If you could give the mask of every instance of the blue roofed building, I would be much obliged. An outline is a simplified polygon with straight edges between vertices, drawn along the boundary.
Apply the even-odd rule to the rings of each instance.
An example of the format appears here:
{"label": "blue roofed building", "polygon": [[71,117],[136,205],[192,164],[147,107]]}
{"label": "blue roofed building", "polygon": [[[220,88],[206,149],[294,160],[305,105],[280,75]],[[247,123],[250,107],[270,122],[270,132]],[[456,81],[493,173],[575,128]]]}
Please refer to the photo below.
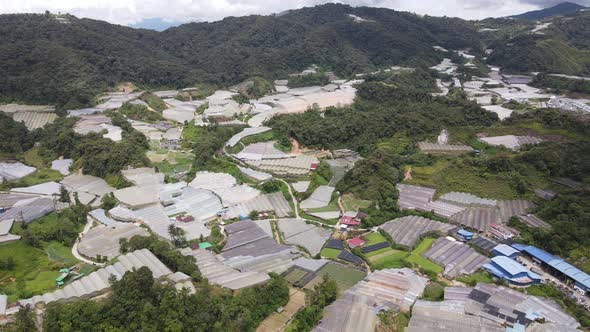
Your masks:
{"label": "blue roofed building", "polygon": [[520,254],[520,251],[513,248],[513,247],[504,244],[500,244],[495,247],[492,250],[491,254],[494,256],[503,256],[508,257],[514,259]]}
{"label": "blue roofed building", "polygon": [[537,274],[532,272],[525,267],[509,257],[503,256],[497,256],[492,258],[490,262],[483,265],[482,268],[498,278],[506,280],[510,284],[518,286],[527,286],[540,283],[542,278]]}
{"label": "blue roofed building", "polygon": [[459,237],[466,241],[469,241],[473,239],[473,233],[463,229],[461,229],[456,233],[460,236]]}
{"label": "blue roofed building", "polygon": [[590,275],[571,265],[561,258],[553,255],[543,250],[533,246],[524,246],[520,245],[518,246],[512,245],[512,247],[531,257],[534,261],[542,266],[546,270],[552,274],[566,280],[581,292],[586,292],[590,291]]}

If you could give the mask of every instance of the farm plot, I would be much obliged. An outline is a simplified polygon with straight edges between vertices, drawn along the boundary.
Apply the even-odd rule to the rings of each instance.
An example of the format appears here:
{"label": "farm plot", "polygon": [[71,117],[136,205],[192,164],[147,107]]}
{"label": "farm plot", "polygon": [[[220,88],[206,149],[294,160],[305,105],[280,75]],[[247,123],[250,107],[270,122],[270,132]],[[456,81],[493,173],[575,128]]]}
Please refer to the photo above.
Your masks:
{"label": "farm plot", "polygon": [[312,256],[317,255],[321,250],[325,242],[330,238],[332,231],[310,224],[305,223],[303,220],[297,219],[279,219],[278,224],[279,229],[283,234],[285,242],[288,243],[299,245],[307,249]]}
{"label": "farm plot", "polygon": [[500,220],[500,209],[493,207],[495,208],[468,208],[465,210],[450,217],[450,219],[454,222],[476,230],[480,232],[484,232],[488,229],[491,224],[498,223]]}
{"label": "farm plot", "polygon": [[305,287],[307,289],[312,289],[317,284],[321,283],[324,275],[328,275],[332,279],[336,281],[338,285],[339,294],[347,290],[353,286],[365,277],[366,273],[362,271],[355,269],[346,267],[338,264],[332,263],[328,263],[321,269],[317,273],[316,277],[309,282]]}
{"label": "farm plot", "polygon": [[488,261],[488,258],[478,253],[473,249],[467,245],[460,242],[452,241],[445,238],[439,238],[432,246],[431,248],[424,253],[424,256],[433,261],[441,265],[445,266],[444,274],[449,277],[454,278],[460,275],[472,274],[479,269],[482,265]]}
{"label": "farm plot", "polygon": [[422,256],[431,246],[436,239],[430,238],[426,238],[413,250],[410,253],[405,259],[405,261],[413,265],[417,265],[419,267],[427,271],[437,274],[443,272],[443,268],[430,260],[425,258]]}
{"label": "farm plot", "polygon": [[454,228],[453,225],[448,224],[417,216],[407,216],[390,221],[380,226],[385,231],[390,235],[395,243],[409,247],[413,247],[420,236],[428,232],[437,231],[445,233]]}

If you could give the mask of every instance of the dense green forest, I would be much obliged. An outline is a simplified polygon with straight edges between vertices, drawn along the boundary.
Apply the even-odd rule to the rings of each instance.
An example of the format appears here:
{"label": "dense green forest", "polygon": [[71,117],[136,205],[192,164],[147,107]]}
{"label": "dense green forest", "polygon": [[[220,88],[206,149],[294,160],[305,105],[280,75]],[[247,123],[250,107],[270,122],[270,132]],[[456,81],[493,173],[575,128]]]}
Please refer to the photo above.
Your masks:
{"label": "dense green forest", "polygon": [[43,331],[209,331],[254,331],[260,322],[279,307],[285,305],[289,298],[289,289],[286,281],[276,275],[271,275],[271,280],[266,284],[243,290],[234,296],[228,291],[221,291],[210,286],[205,282],[201,283],[197,292],[191,295],[184,291],[177,291],[173,286],[160,283],[154,279],[150,270],[143,267],[136,271],[125,274],[121,280],[112,282],[112,295],[103,301],[82,300],[71,304],[52,304],[48,307],[43,324]]}
{"label": "dense green forest", "polygon": [[[130,28],[99,21],[68,16],[69,24],[58,23],[51,14],[43,15],[32,14],[0,15],[0,72],[0,95],[4,101],[14,100],[41,103],[55,103],[67,109],[91,104],[95,95],[120,82],[128,81],[148,87],[184,87],[200,82],[229,85],[257,76],[269,79],[278,78],[315,64],[332,69],[339,74],[344,75],[395,64],[416,65],[422,63],[432,65],[440,60],[440,56],[432,48],[432,44],[452,48],[479,48],[478,34],[468,22],[459,19],[426,17],[385,9],[363,7],[355,8],[337,3],[291,11],[281,16],[260,16],[232,17],[216,22],[187,24],[161,32]],[[346,14],[352,14],[376,21],[360,24],[356,23]]]}
{"label": "dense green forest", "polygon": [[502,40],[497,43],[493,53],[488,58],[488,63],[499,66],[508,71],[521,72],[538,72],[557,73],[575,75],[584,75],[590,73],[590,54],[586,51],[580,50],[568,44],[565,40],[558,38],[552,38],[544,35],[526,34],[522,34],[508,40]]}
{"label": "dense green forest", "polygon": [[531,84],[536,87],[542,88],[546,88],[550,89],[556,93],[560,93],[569,92],[579,93],[590,94],[590,80],[572,79],[568,79],[568,78],[552,76],[544,74],[540,74],[535,76]]}
{"label": "dense green forest", "polygon": [[58,118],[55,122],[35,131],[28,132],[22,123],[17,123],[0,111],[0,125],[4,130],[0,131],[2,142],[11,143],[4,146],[0,145],[0,153],[7,158],[17,158],[33,146],[34,142],[40,142],[38,156],[45,165],[61,156],[75,160],[74,168],[83,168],[85,174],[93,175],[105,178],[109,176],[118,175],[120,171],[129,165],[134,166],[146,166],[150,163],[145,154],[150,145],[144,135],[132,128],[126,119],[121,113],[115,112],[107,113],[111,116],[113,125],[119,126],[123,130],[122,141],[116,142],[104,137],[99,133],[91,133],[87,135],[82,135],[75,132],[73,128],[78,118]]}

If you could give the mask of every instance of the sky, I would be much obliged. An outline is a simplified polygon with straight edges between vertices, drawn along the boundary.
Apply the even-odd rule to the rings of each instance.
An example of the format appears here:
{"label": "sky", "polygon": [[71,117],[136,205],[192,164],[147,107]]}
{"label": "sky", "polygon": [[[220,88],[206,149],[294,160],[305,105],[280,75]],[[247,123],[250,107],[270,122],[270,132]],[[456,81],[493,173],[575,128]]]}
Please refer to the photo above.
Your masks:
{"label": "sky", "polygon": [[[157,0],[0,0],[0,13],[41,13],[48,10],[54,13],[69,13],[79,17],[85,17],[103,20],[120,25],[133,25],[153,19],[175,25],[182,23],[196,21],[216,21],[228,16],[240,16],[252,14],[269,14],[281,12],[285,10],[317,5],[329,2],[345,3],[354,6],[362,6],[381,7],[436,16],[456,16],[468,19],[479,19],[490,17],[507,16],[554,5],[566,0],[343,0],[335,1],[313,0]],[[585,5],[590,5],[590,0],[573,1]]]}

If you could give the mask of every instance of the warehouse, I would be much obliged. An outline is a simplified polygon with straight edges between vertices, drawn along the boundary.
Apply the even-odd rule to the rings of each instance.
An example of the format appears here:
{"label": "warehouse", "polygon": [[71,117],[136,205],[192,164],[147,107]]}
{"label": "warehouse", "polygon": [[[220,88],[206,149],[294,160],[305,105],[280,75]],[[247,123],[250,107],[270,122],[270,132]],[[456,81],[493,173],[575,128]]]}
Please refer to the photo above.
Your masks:
{"label": "warehouse", "polygon": [[103,115],[81,115],[79,121],[75,124],[73,128],[76,133],[83,135],[87,135],[91,133],[99,133],[99,134],[105,130],[108,132],[102,135],[104,138],[108,138],[112,140],[117,142],[122,140],[122,130],[120,127],[112,125],[112,120],[110,117]]}
{"label": "warehouse", "polygon": [[497,256],[492,258],[490,262],[486,263],[481,267],[496,277],[502,279],[515,286],[527,286],[540,283],[542,277],[532,272],[517,262],[510,258],[505,256]]}
{"label": "warehouse", "polygon": [[359,282],[345,292],[343,297],[337,300],[325,308],[323,317],[320,323],[313,331],[322,332],[338,332],[342,331],[349,332],[373,332],[378,320],[377,315],[380,311],[385,310],[408,312],[418,297],[421,296],[427,283],[427,279],[419,276],[413,270],[406,268],[392,269],[379,270],[367,275],[365,279]]}
{"label": "warehouse", "polygon": [[481,141],[490,145],[495,146],[502,146],[514,150],[518,150],[521,146],[526,145],[530,145],[539,144],[543,140],[538,138],[530,136],[524,136],[504,135],[506,136],[486,137],[480,138],[480,142]]}
{"label": "warehouse", "polygon": [[500,244],[493,248],[493,249],[491,253],[493,256],[503,256],[508,257],[514,259],[519,256],[520,252],[512,247],[505,244]]}
{"label": "warehouse", "polygon": [[418,216],[405,216],[407,217],[397,218],[382,225],[379,227],[389,234],[394,242],[397,244],[406,246],[410,248],[414,246],[419,238],[424,234],[435,231],[446,233],[455,227],[453,225],[447,224],[422,217]]}
{"label": "warehouse", "polygon": [[307,249],[312,256],[317,255],[321,250],[325,242],[330,238],[332,231],[321,227],[318,227],[313,224],[307,223],[301,219],[279,219],[277,224],[280,232],[282,233],[285,243],[288,243],[298,245]]}
{"label": "warehouse", "polygon": [[172,274],[172,271],[147,249],[142,249],[118,257],[118,262],[95,271],[84,277],[72,282],[53,292],[35,296],[29,299],[19,300],[18,303],[23,306],[28,305],[34,307],[39,304],[43,304],[47,305],[53,302],[67,302],[84,298],[91,298],[101,294],[110,288],[110,283],[109,281],[112,275],[119,281],[125,273],[145,266],[150,269],[153,274],[154,278],[158,279]]}
{"label": "warehouse", "polygon": [[459,144],[451,145],[453,144],[444,144],[424,142],[418,142],[418,146],[421,151],[427,153],[453,153],[457,154],[462,153],[468,153],[474,150],[470,146]]}
{"label": "warehouse", "polygon": [[128,181],[138,186],[146,186],[160,184],[164,184],[165,174],[157,172],[154,168],[146,167],[140,168],[133,168],[121,171],[122,176]]}
{"label": "warehouse", "polygon": [[234,219],[243,216],[248,216],[252,211],[265,212],[274,212],[278,218],[283,218],[289,216],[291,209],[289,203],[281,192],[276,192],[276,193],[260,195],[253,199],[228,207],[222,216],[224,220]]}
{"label": "warehouse", "polygon": [[238,168],[242,174],[246,175],[248,177],[253,180],[263,182],[272,179],[272,175],[268,173],[257,171],[246,167],[238,166]]}
{"label": "warehouse", "polygon": [[245,160],[246,163],[256,168],[280,175],[305,175],[309,173],[312,168],[312,165],[320,163],[319,161],[315,156],[307,155],[288,155],[284,158],[276,159],[254,160]]}
{"label": "warehouse", "polygon": [[271,130],[271,128],[267,127],[254,127],[250,128],[246,128],[239,133],[231,137],[226,144],[226,146],[232,147],[236,145],[240,140],[246,137],[263,133]]}
{"label": "warehouse", "polygon": [[46,125],[54,122],[58,117],[56,113],[50,112],[15,112],[12,119],[16,122],[23,122],[29,131],[37,129],[42,128]]}
{"label": "warehouse", "polygon": [[414,304],[412,311],[412,316],[408,326],[404,331],[409,332],[478,332],[482,331],[491,332],[503,332],[507,330],[499,323],[479,317],[466,314],[464,308],[464,302],[447,300],[440,302],[432,302],[420,300]]}
{"label": "warehouse", "polygon": [[497,205],[497,201],[495,200],[481,198],[475,195],[467,193],[461,192],[450,192],[441,196],[439,199],[451,203],[467,206],[493,207]]}
{"label": "warehouse", "polygon": [[109,260],[119,255],[120,249],[119,239],[129,239],[136,235],[141,236],[149,236],[149,233],[145,229],[133,224],[124,224],[123,226],[115,228],[102,225],[93,228],[83,235],[78,246],[78,251],[87,258],[94,258],[98,256],[106,257]]}
{"label": "warehouse", "polygon": [[270,141],[266,142],[262,142],[250,144],[244,147],[244,149],[238,153],[234,155],[237,159],[244,160],[253,160],[274,159],[278,159],[288,157],[285,153],[275,147],[276,141]]}
{"label": "warehouse", "polygon": [[224,259],[224,264],[237,269],[243,272],[247,271],[270,272],[281,273],[289,269],[293,264],[293,259],[299,257],[297,250],[291,246],[281,245],[277,244],[263,229],[251,220],[244,220],[225,226],[225,230],[227,233],[227,241],[220,255]]}
{"label": "warehouse", "polygon": [[[579,324],[575,319],[561,310],[558,304],[551,300],[539,297],[529,296],[511,289],[504,287],[481,283],[474,288],[447,287],[444,291],[444,301],[440,302],[417,301],[412,310],[412,316],[408,328],[404,331],[413,332],[462,331],[470,332],[489,331],[526,331],[549,331],[575,331]],[[529,329],[533,326],[539,329]]]}
{"label": "warehouse", "polygon": [[428,212],[433,212],[437,215],[443,217],[448,218],[466,209],[465,207],[440,201],[432,201],[436,190],[434,189],[412,185],[398,184],[396,186],[399,192],[399,196],[398,203],[401,209],[406,210],[414,210]]}
{"label": "warehouse", "polygon": [[480,232],[484,232],[488,230],[491,224],[499,223],[501,215],[499,209],[494,207],[492,208],[476,207],[470,207],[450,217],[450,220],[456,223],[476,231]]}
{"label": "warehouse", "polygon": [[529,227],[540,228],[550,229],[551,227],[552,226],[535,215],[533,214],[525,214],[527,215],[522,215],[518,216],[518,219],[522,222],[529,226]]}
{"label": "warehouse", "polygon": [[52,161],[51,165],[51,169],[59,171],[62,175],[66,176],[70,173],[69,169],[73,162],[73,160],[71,159],[60,159]]}
{"label": "warehouse", "polygon": [[316,188],[314,192],[312,193],[310,197],[300,203],[300,207],[303,209],[309,209],[320,208],[328,206],[332,198],[332,195],[335,189],[334,187],[327,186],[323,185]]}
{"label": "warehouse", "polygon": [[533,246],[527,246],[516,244],[513,245],[513,247],[522,253],[532,258],[536,263],[540,264],[543,268],[551,273],[572,283],[575,288],[582,292],[590,291],[590,275],[582,271],[568,263],[566,261],[543,250]]}
{"label": "warehouse", "polygon": [[10,189],[10,193],[18,193],[35,195],[48,196],[58,196],[60,191],[60,184],[52,181],[51,182],[47,182],[27,187],[18,187]]}
{"label": "warehouse", "polygon": [[242,272],[227,266],[216,258],[215,255],[208,250],[201,249],[189,250],[181,253],[191,255],[196,258],[196,263],[202,276],[206,278],[210,283],[233,290],[237,290],[250,287],[264,283],[270,279],[268,274],[254,271]]}
{"label": "warehouse", "polygon": [[478,253],[469,246],[463,243],[455,241],[451,241],[445,238],[438,238],[424,254],[424,257],[444,267],[444,275],[453,278],[462,275],[472,274],[480,268],[485,263],[489,261],[488,258]]}
{"label": "warehouse", "polygon": [[4,213],[0,215],[0,221],[22,221],[26,223],[29,223],[50,213],[55,210],[57,203],[51,197],[37,197],[19,201],[13,205],[13,207]]}
{"label": "warehouse", "polygon": [[37,170],[33,167],[29,167],[19,162],[15,163],[10,163],[0,162],[0,182],[7,181],[11,181],[19,179],[35,172]]}

